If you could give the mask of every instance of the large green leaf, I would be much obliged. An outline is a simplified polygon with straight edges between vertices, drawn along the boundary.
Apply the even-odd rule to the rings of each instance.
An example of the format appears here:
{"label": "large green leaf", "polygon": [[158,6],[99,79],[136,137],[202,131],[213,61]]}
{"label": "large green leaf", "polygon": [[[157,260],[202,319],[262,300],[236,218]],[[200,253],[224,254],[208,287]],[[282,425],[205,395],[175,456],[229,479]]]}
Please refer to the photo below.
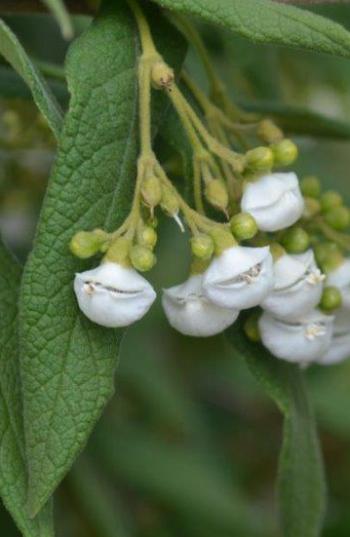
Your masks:
{"label": "large green leaf", "polygon": [[[136,69],[139,50],[135,21],[125,4],[110,0],[94,23],[73,45],[68,55],[67,66],[67,78],[71,96],[70,108],[66,116],[56,162],[49,185],[33,250],[24,273],[20,305],[25,430],[29,477],[29,498],[30,512],[34,514],[41,508],[62,478],[85,443],[103,408],[113,391],[113,379],[121,333],[92,324],[78,311],[72,287],[74,273],[91,267],[91,263],[78,261],[70,255],[68,245],[71,237],[78,230],[99,227],[114,230],[126,215],[129,208],[136,174],[138,107]],[[163,51],[173,64],[184,56],[184,47],[176,32],[160,18],[158,11],[152,10],[152,19],[157,18],[158,37],[165,36],[168,50]],[[158,119],[161,111],[158,106]]]}
{"label": "large green leaf", "polygon": [[227,331],[227,335],[236,353],[244,358],[253,374],[269,396],[274,400],[284,416],[283,441],[279,464],[278,481],[279,499],[281,520],[284,533],[284,537],[318,537],[321,531],[325,508],[325,483],[323,466],[313,413],[308,401],[303,373],[297,365],[284,362],[273,357],[260,345],[249,342],[242,334],[243,327],[240,321]]}
{"label": "large green leaf", "polygon": [[19,364],[18,355],[17,320],[17,298],[21,271],[19,265],[10,255],[0,241],[0,495],[5,505],[13,517],[18,527],[25,537],[51,537],[53,533],[51,510],[48,505],[34,520],[30,520],[27,513],[27,477],[24,452],[24,445]]}
{"label": "large green leaf", "polygon": [[236,33],[258,43],[269,43],[333,54],[350,58],[350,33],[339,24],[306,10],[291,6],[283,5],[272,0],[154,0],[160,5],[171,10],[180,12],[184,14],[198,16],[208,22],[224,26]]}
{"label": "large green leaf", "polygon": [[35,102],[42,113],[45,117],[54,134],[58,138],[62,125],[62,112],[53,94],[43,78],[28,56],[17,38],[3,20],[0,20],[0,52],[11,65],[24,80],[30,89]]}

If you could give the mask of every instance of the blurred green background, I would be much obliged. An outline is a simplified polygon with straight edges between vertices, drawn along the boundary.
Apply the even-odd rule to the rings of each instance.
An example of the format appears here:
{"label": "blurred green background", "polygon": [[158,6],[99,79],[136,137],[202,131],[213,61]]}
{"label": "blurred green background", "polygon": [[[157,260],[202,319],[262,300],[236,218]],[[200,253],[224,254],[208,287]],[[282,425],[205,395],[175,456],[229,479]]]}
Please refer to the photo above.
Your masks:
{"label": "blurred green background", "polygon": [[[182,337],[167,325],[158,302],[148,316],[129,330],[123,342],[116,382],[116,392],[86,449],[57,493],[56,516],[59,537],[274,537],[279,535],[274,487],[281,436],[281,417],[223,337],[201,340]],[[204,26],[202,30],[215,62],[234,98],[243,103],[277,102],[307,107],[330,117],[350,122],[350,63],[345,60],[273,47],[258,46]],[[0,230],[9,245],[23,261],[29,250],[55,149],[55,142],[20,81],[4,63],[0,66]],[[349,537],[350,530],[350,361],[331,368],[314,367],[307,372],[309,389],[316,408],[329,482],[329,505],[324,533],[324,537]],[[317,174],[326,187],[338,188],[350,203],[349,142],[304,136],[295,138],[301,148],[297,169],[300,175]],[[54,22],[47,16],[7,16],[8,22],[32,56],[38,60],[62,65],[67,45],[62,39]],[[178,283],[187,276],[187,243],[174,223],[163,220],[158,251],[159,262],[149,277],[157,290]],[[350,27],[350,5],[317,8],[321,13]],[[18,533],[6,512],[0,508],[0,535],[6,537],[15,537]],[[188,69],[205,88],[204,75],[194,52],[190,50],[186,61]],[[55,90],[64,100],[65,91],[61,81],[49,78]],[[75,18],[77,34],[90,22],[87,18]]]}

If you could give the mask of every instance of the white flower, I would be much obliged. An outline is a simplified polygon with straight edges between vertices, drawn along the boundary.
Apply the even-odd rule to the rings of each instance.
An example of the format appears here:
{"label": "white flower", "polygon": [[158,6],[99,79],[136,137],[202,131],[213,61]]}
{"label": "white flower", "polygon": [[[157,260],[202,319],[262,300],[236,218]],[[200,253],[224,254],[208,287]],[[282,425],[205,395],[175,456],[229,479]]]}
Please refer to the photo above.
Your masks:
{"label": "white flower", "polygon": [[74,282],[74,288],[80,309],[92,321],[100,325],[108,327],[123,327],[131,324],[145,315],[156,298],[156,293],[146,279],[131,268],[127,268],[111,262],[106,262],[95,269],[76,274]]}
{"label": "white flower", "polygon": [[334,332],[330,348],[318,361],[321,365],[330,365],[338,363],[350,357],[350,311],[342,308],[336,312],[334,323]]}
{"label": "white flower", "polygon": [[259,320],[259,328],[263,344],[274,356],[292,362],[306,364],[316,360],[326,353],[330,346],[333,330],[333,317],[322,314],[319,310],[314,310],[298,321],[294,322],[288,322],[277,319],[265,311]]}
{"label": "white flower", "polygon": [[275,285],[273,290],[265,299],[262,303],[262,307],[276,317],[285,320],[293,320],[298,319],[313,309],[320,301],[323,288],[323,281],[325,277],[317,267],[315,261],[313,252],[311,249],[304,253],[297,255],[282,255],[274,264]]}
{"label": "white flower", "polygon": [[273,261],[268,247],[255,248],[235,246],[225,250],[220,256],[214,258],[203,277],[203,293],[210,301],[222,307],[238,309],[246,309],[258,305],[267,295],[273,287]]}
{"label": "white flower", "polygon": [[259,229],[263,231],[277,231],[288,227],[295,223],[302,215],[304,208],[304,201],[299,186],[298,179],[295,173],[275,173],[263,176],[254,182],[250,182],[246,185],[241,202],[241,208],[243,212],[250,213],[254,218]]}
{"label": "white flower", "polygon": [[215,335],[223,331],[237,319],[239,312],[238,310],[223,308],[216,305],[207,300],[203,295],[202,290],[202,275],[192,275],[183,283],[179,285],[168,289],[164,289],[163,293],[162,302],[165,313],[171,326],[183,334],[191,336],[204,337]]}
{"label": "white flower", "polygon": [[350,309],[350,259],[345,259],[342,264],[328,274],[327,279],[327,285],[332,286],[338,287],[341,293],[342,297],[342,303],[344,308]]}

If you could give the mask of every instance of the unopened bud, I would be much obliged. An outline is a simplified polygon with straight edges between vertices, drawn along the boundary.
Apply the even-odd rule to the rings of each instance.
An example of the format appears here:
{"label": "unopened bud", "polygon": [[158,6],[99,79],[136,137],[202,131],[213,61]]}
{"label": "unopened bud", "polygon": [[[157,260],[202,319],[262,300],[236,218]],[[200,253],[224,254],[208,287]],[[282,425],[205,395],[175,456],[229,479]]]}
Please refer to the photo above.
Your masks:
{"label": "unopened bud", "polygon": [[264,142],[270,144],[277,143],[283,139],[283,133],[281,129],[272,121],[267,119],[261,121],[258,127],[257,134]]}
{"label": "unopened bud", "polygon": [[141,189],[141,193],[144,203],[152,209],[157,206],[160,202],[162,197],[162,191],[160,181],[155,175],[151,175],[146,177],[142,182]]}
{"label": "unopened bud", "polygon": [[147,271],[152,269],[156,262],[156,258],[153,252],[148,248],[138,245],[136,245],[131,248],[130,253],[130,259],[132,264],[136,270],[143,272]]}
{"label": "unopened bud", "polygon": [[322,211],[326,212],[330,209],[341,206],[343,202],[341,196],[338,192],[334,191],[326,191],[321,197],[321,207]]}
{"label": "unopened bud", "polygon": [[325,213],[324,217],[329,226],[338,231],[342,231],[349,227],[350,223],[350,212],[348,208],[344,206],[338,206],[340,207],[335,207],[329,210]]}
{"label": "unopened bud", "polygon": [[177,196],[173,193],[171,189],[167,187],[164,187],[162,191],[161,201],[160,204],[163,211],[168,215],[172,217],[173,217],[178,214],[179,210],[179,204]]}
{"label": "unopened bud", "polygon": [[199,234],[192,237],[190,243],[191,241],[191,249],[194,256],[202,260],[207,260],[211,258],[214,252],[214,242],[212,238],[208,235],[203,233],[199,233]]}
{"label": "unopened bud", "polygon": [[101,247],[105,244],[108,239],[108,234],[102,230],[97,229],[91,232],[81,231],[75,234],[70,243],[70,249],[73,254],[77,257],[84,259],[91,257],[101,251]]}
{"label": "unopened bud", "polygon": [[274,156],[272,150],[268,147],[264,147],[262,146],[248,151],[245,155],[245,166],[248,171],[253,172],[261,172],[270,170],[273,166],[274,162]]}
{"label": "unopened bud", "polygon": [[244,331],[246,335],[252,342],[256,343],[260,342],[260,333],[258,323],[258,315],[254,314],[248,317],[244,324]]}
{"label": "unopened bud", "polygon": [[214,207],[225,212],[227,208],[229,202],[229,198],[228,194],[227,189],[223,181],[219,179],[214,179],[207,182],[205,189],[205,196],[208,202]]}
{"label": "unopened bud", "polygon": [[137,238],[139,246],[140,245],[152,249],[154,248],[157,242],[157,234],[154,228],[150,226],[142,226],[138,231]]}
{"label": "unopened bud", "polygon": [[314,252],[316,260],[318,264],[324,273],[328,273],[334,270],[342,264],[344,259],[341,251],[338,246],[334,243],[330,242],[322,243],[314,245]]}
{"label": "unopened bud", "polygon": [[288,230],[283,236],[282,240],[282,244],[288,253],[296,254],[304,252],[308,248],[310,243],[310,239],[308,234],[305,230],[300,227],[295,227]]}
{"label": "unopened bud", "polygon": [[210,259],[206,259],[206,260],[195,257],[192,261],[190,269],[190,273],[191,275],[202,274],[206,271],[209,266],[210,262]]}
{"label": "unopened bud", "polygon": [[303,217],[307,219],[313,218],[314,216],[320,212],[321,208],[320,203],[317,199],[310,197],[305,197],[304,200],[304,206]]}
{"label": "unopened bud", "polygon": [[215,255],[219,256],[222,252],[231,247],[237,244],[232,234],[228,231],[220,227],[215,227],[210,230],[210,235],[214,242],[214,249]]}
{"label": "unopened bud", "polygon": [[231,230],[233,234],[238,241],[248,240],[253,238],[256,234],[258,232],[258,228],[255,219],[248,213],[240,213],[231,218],[230,222]]}
{"label": "unopened bud", "polygon": [[329,286],[324,288],[323,293],[321,298],[320,307],[324,312],[332,312],[338,308],[342,305],[342,296],[340,291],[337,287],[333,286]]}
{"label": "unopened bud", "polygon": [[173,69],[170,68],[167,64],[162,61],[158,61],[153,65],[151,73],[151,77],[152,83],[155,89],[169,89],[173,83],[175,78]]}
{"label": "unopened bud", "polygon": [[272,148],[274,159],[274,164],[277,166],[288,166],[293,163],[296,159],[298,155],[298,149],[295,143],[289,139],[285,139],[280,142],[272,146]]}
{"label": "unopened bud", "polygon": [[128,266],[130,265],[129,261],[130,241],[124,237],[120,237],[114,241],[109,247],[104,257],[104,261],[108,261],[119,264],[123,266]]}
{"label": "unopened bud", "polygon": [[285,249],[278,243],[276,242],[274,242],[270,244],[270,252],[275,262],[286,253]]}
{"label": "unopened bud", "polygon": [[321,186],[320,182],[318,178],[314,176],[306,176],[301,180],[300,184],[301,190],[304,196],[312,198],[319,198],[321,193]]}

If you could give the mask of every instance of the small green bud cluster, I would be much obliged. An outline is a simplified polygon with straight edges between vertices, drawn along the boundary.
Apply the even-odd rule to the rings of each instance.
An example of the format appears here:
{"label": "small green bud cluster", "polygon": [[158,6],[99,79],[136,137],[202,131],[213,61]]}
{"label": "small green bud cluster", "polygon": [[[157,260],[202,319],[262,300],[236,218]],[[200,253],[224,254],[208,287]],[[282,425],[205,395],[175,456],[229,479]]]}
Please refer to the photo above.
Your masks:
{"label": "small green bud cluster", "polygon": [[287,252],[293,254],[297,254],[302,253],[307,250],[310,244],[310,238],[307,232],[300,226],[296,226],[289,229],[283,234],[281,242],[283,246]]}
{"label": "small green bud cluster", "polygon": [[109,236],[106,232],[100,229],[97,229],[90,232],[85,231],[81,231],[75,234],[71,240],[70,245],[70,249],[73,254],[77,257],[82,259],[86,259],[91,257],[101,252],[105,251],[106,246],[108,246]]}

